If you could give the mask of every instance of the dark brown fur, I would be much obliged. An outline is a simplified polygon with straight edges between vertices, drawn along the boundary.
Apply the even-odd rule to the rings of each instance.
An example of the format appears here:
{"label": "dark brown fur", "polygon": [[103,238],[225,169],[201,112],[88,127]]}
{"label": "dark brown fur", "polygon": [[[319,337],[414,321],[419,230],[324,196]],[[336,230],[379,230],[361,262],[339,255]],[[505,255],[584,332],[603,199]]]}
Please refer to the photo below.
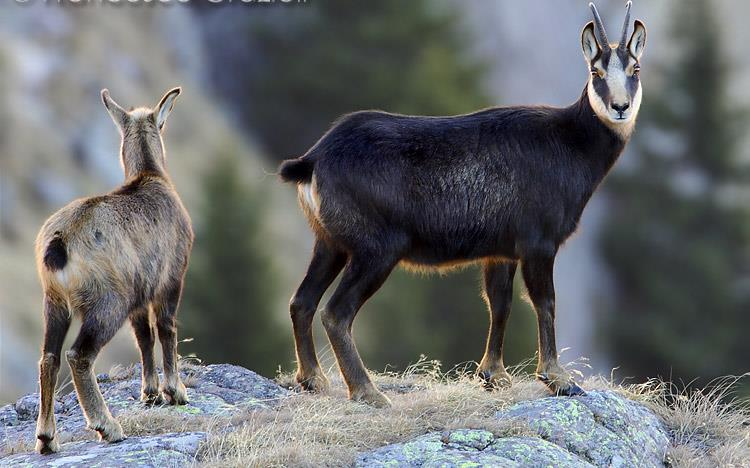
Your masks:
{"label": "dark brown fur", "polygon": [[[283,181],[297,183],[298,197],[317,239],[308,271],[290,303],[298,364],[296,379],[306,389],[321,391],[329,385],[315,354],[311,324],[323,294],[341,272],[341,279],[320,315],[351,398],[379,406],[389,405],[389,399],[372,384],[355,345],[351,330],[359,309],[380,287],[398,264],[427,269],[451,268],[468,263],[481,263],[484,271],[484,294],[490,313],[490,329],[478,371],[490,384],[507,383],[510,379],[503,362],[503,338],[512,300],[514,276],[518,265],[537,314],[539,356],[536,374],[555,394],[579,395],[584,392],[558,360],[554,326],[555,315],[554,262],[559,248],[575,230],[584,207],[623,150],[632,132],[640,101],[640,83],[633,70],[628,80],[616,80],[630,69],[627,64],[613,65],[601,73],[611,75],[605,97],[597,91],[593,76],[577,102],[565,108],[537,106],[496,107],[465,115],[444,117],[405,116],[376,111],[357,112],[343,117],[302,157],[282,163],[279,173]],[[594,44],[592,23],[582,33],[582,47],[590,69],[596,52],[608,44]],[[645,28],[637,21],[635,36],[645,41]],[[639,49],[629,51],[637,62],[643,43]]]}

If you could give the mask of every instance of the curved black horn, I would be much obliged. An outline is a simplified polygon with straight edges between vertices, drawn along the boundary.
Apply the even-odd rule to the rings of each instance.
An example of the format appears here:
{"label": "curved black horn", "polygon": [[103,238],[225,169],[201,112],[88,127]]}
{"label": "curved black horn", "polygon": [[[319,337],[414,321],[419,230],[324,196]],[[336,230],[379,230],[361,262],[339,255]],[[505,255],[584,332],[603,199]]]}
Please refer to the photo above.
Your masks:
{"label": "curved black horn", "polygon": [[609,44],[605,29],[603,23],[599,14],[594,4],[592,3],[588,3],[593,13],[597,32],[601,48],[609,45]]}
{"label": "curved black horn", "polygon": [[627,46],[627,35],[629,27],[630,17],[630,10],[632,5],[632,1],[628,1],[626,4],[626,14],[624,24],[622,30],[621,39],[618,46],[618,48],[625,50]]}

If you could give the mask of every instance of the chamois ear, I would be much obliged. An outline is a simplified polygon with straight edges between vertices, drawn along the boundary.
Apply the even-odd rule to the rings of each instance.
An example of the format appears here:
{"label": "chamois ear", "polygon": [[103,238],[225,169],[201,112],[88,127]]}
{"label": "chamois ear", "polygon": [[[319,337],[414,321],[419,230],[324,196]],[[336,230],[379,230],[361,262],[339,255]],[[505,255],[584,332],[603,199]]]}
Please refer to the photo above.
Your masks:
{"label": "chamois ear", "polygon": [[646,40],[646,29],[644,24],[640,20],[636,20],[634,24],[634,30],[629,41],[628,45],[628,49],[631,55],[638,60],[639,60],[643,52],[645,46]]}
{"label": "chamois ear", "polygon": [[113,120],[119,129],[123,129],[125,126],[127,118],[127,112],[118,104],[111,98],[108,89],[102,89],[101,94],[102,102]]}
{"label": "chamois ear", "polygon": [[176,98],[181,94],[181,87],[176,87],[166,93],[157,106],[154,112],[155,113],[157,125],[160,131],[163,129],[166,120],[173,108]]}
{"label": "chamois ear", "polygon": [[590,64],[600,55],[601,49],[595,37],[594,26],[594,22],[590,21],[583,29],[581,36],[581,43],[583,54],[589,64]]}

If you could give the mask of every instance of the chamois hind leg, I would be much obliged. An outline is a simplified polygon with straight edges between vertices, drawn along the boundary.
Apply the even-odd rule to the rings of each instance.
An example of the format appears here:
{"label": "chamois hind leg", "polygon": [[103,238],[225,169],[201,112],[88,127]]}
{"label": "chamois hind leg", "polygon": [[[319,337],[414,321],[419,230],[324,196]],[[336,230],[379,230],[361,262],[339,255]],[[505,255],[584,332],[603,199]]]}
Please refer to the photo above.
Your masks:
{"label": "chamois hind leg", "polygon": [[354,253],[350,258],[344,270],[341,281],[322,313],[322,320],[337,360],[342,375],[348,387],[350,399],[364,402],[380,407],[390,406],[390,400],[377,389],[370,379],[356,348],[352,335],[352,327],[355,316],[366,300],[381,286],[396,264],[396,260],[386,260],[382,255],[358,254]]}
{"label": "chamois hind leg", "polygon": [[491,387],[495,385],[510,385],[511,377],[506,371],[503,360],[503,343],[505,328],[510,314],[513,295],[513,281],[516,269],[517,262],[501,262],[487,261],[484,266],[484,297],[490,313],[490,323],[485,352],[478,369],[478,373],[487,383]]}
{"label": "chamois hind leg", "polygon": [[180,378],[177,368],[177,346],[176,313],[180,300],[182,285],[181,283],[174,286],[162,297],[153,303],[159,338],[162,346],[163,358],[164,379],[161,388],[161,393],[169,404],[185,405],[188,401],[186,388]]}
{"label": "chamois hind leg", "polygon": [[55,440],[56,432],[54,413],[54,396],[60,364],[61,351],[70,323],[70,317],[67,307],[64,302],[45,294],[44,305],[44,319],[45,327],[41,358],[39,364],[40,398],[39,411],[36,430],[36,451],[42,454],[48,454],[59,451],[59,443]]}
{"label": "chamois hind leg", "polygon": [[313,338],[312,325],[313,319],[319,303],[324,293],[342,269],[346,261],[346,255],[334,249],[321,240],[317,240],[313,250],[313,255],[306,273],[305,277],[290,302],[290,314],[292,319],[298,368],[295,379],[304,389],[317,392],[326,390],[329,386],[329,382],[321,368],[317,357]]}
{"label": "chamois hind leg", "polygon": [[130,318],[131,325],[138,344],[141,356],[142,366],[141,400],[149,404],[159,404],[162,400],[160,396],[158,375],[156,371],[154,355],[155,332],[154,327],[151,322],[149,307],[143,307],[131,312]]}
{"label": "chamois hind leg", "polygon": [[102,441],[116,442],[126,438],[120,425],[113,417],[108,408],[97,383],[94,368],[96,358],[101,350],[111,339],[121,327],[127,316],[127,308],[124,301],[110,297],[97,300],[94,305],[83,312],[83,321],[80,332],[70,350],[65,354],[70,367],[77,395],[89,428],[98,432]]}
{"label": "chamois hind leg", "polygon": [[553,279],[554,253],[524,257],[522,261],[522,270],[525,283],[537,314],[538,324],[538,346],[539,360],[537,368],[537,377],[549,387],[555,394],[570,396],[586,394],[573,380],[569,373],[558,363],[554,326],[555,310],[555,295]]}

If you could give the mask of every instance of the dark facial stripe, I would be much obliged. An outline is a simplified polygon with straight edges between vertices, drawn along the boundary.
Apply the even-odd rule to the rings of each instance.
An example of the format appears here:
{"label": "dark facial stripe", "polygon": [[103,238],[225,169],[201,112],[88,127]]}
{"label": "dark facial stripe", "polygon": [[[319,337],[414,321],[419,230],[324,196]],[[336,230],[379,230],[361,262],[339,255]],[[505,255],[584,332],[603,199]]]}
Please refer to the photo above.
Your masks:
{"label": "dark facial stripe", "polygon": [[610,63],[612,49],[608,46],[605,45],[604,49],[601,52],[600,57],[602,65],[605,70],[609,67],[609,61]]}
{"label": "dark facial stripe", "polygon": [[618,48],[614,50],[624,67],[628,64],[630,57],[629,51]]}
{"label": "dark facial stripe", "polygon": [[631,103],[634,98],[639,86],[639,78],[638,74],[634,74],[628,77],[626,83],[626,87],[631,100]]}
{"label": "dark facial stripe", "polygon": [[605,79],[601,78],[598,76],[593,76],[592,79],[592,83],[595,91],[597,95],[601,98],[604,103],[609,103],[610,97],[610,92],[609,87]]}

